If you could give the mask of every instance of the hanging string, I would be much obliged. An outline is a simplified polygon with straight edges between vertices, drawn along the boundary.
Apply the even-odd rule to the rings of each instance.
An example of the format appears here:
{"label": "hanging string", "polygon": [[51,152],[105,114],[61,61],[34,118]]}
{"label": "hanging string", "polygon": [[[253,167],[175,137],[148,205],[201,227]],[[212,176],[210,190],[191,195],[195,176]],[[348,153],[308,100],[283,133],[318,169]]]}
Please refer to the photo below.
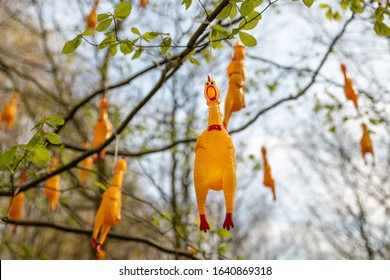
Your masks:
{"label": "hanging string", "polygon": [[210,26],[210,30],[209,34],[210,38],[209,37],[210,47],[209,53],[210,57],[210,64],[211,78],[213,79],[213,53],[212,49],[213,49],[212,43],[213,45],[212,36],[212,27],[213,26],[209,25]]}
{"label": "hanging string", "polygon": [[115,173],[115,168],[117,161],[118,156],[119,144],[119,135],[115,133],[115,138],[116,140],[115,145],[114,160],[114,171]]}

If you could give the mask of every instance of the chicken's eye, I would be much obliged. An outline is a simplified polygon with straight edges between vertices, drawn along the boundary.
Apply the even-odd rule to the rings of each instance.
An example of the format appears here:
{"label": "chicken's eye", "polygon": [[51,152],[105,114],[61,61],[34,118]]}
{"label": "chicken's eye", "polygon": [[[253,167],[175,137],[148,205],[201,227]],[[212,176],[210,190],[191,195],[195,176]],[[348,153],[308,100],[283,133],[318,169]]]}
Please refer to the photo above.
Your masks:
{"label": "chicken's eye", "polygon": [[212,86],[214,83],[214,81],[212,81],[211,84]]}

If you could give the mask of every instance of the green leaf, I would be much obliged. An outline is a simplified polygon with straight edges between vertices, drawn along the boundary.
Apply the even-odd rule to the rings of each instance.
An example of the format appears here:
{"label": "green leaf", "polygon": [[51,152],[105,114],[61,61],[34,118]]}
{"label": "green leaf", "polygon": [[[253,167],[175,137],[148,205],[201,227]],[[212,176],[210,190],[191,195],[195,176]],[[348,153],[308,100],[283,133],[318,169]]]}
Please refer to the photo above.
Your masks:
{"label": "green leaf", "polygon": [[102,41],[99,45],[98,48],[101,49],[105,48],[115,43],[115,38],[113,34],[111,34],[108,36],[103,40]]}
{"label": "green leaf", "polygon": [[128,43],[122,43],[120,46],[120,51],[125,55],[126,55],[134,51],[134,46],[132,44]]}
{"label": "green leaf", "polygon": [[159,33],[155,32],[147,32],[142,36],[146,41],[147,39],[147,41],[156,39],[158,37]]}
{"label": "green leaf", "polygon": [[102,32],[108,29],[110,26],[113,20],[112,18],[107,18],[109,19],[106,19],[100,22],[96,28],[96,31],[101,32]]}
{"label": "green leaf", "polygon": [[43,130],[41,129],[39,130],[38,130],[30,140],[28,143],[28,144],[30,147],[34,147],[40,142],[41,142],[42,139],[45,134]]}
{"label": "green leaf", "polygon": [[231,3],[230,3],[225,7],[223,8],[221,12],[217,15],[217,19],[221,21],[227,18],[230,14],[233,6],[236,6]]}
{"label": "green leaf", "polygon": [[219,228],[217,235],[218,233],[218,236],[222,238],[226,238],[226,239],[231,237],[231,232],[223,228],[221,228],[220,230]]}
{"label": "green leaf", "polygon": [[152,219],[153,224],[154,224],[158,227],[160,227],[160,222],[157,217],[153,216]]}
{"label": "green leaf", "polygon": [[191,63],[197,66],[201,66],[200,62],[196,59],[193,57],[192,56],[188,57],[188,58],[190,62]]}
{"label": "green leaf", "polygon": [[62,142],[59,135],[53,132],[47,132],[45,136],[45,137],[50,143],[54,145],[58,145],[62,143]]}
{"label": "green leaf", "polygon": [[104,191],[108,188],[108,186],[98,181],[95,181],[95,185],[99,188]]}
{"label": "green leaf", "polygon": [[170,37],[165,37],[167,38],[164,38],[160,45],[161,49],[161,53],[162,55],[168,52],[171,46],[172,40]]}
{"label": "green leaf", "polygon": [[188,10],[192,3],[192,0],[182,0],[182,1],[181,5],[185,5],[186,6],[186,10]]}
{"label": "green leaf", "polygon": [[375,33],[376,32],[378,35],[387,36],[385,37],[390,36],[390,29],[385,23],[377,21],[374,26]]}
{"label": "green leaf", "polygon": [[46,118],[44,119],[45,123],[49,123],[55,125],[63,125],[65,123],[64,119],[56,117],[48,117],[50,118]]}
{"label": "green leaf", "polygon": [[230,12],[229,17],[232,19],[236,16],[237,12],[237,7],[236,5],[232,5],[232,8]]}
{"label": "green leaf", "polygon": [[318,6],[323,9],[330,7],[329,6],[329,5],[325,3],[323,3]]}
{"label": "green leaf", "polygon": [[141,34],[139,30],[135,27],[132,27],[131,30],[131,32],[137,35],[141,36]]}
{"label": "green leaf", "polygon": [[101,21],[111,16],[111,15],[107,13],[102,13],[104,14],[98,14],[97,19],[99,21]]}
{"label": "green leaf", "polygon": [[132,55],[132,60],[136,59],[140,57],[143,51],[143,48],[139,48],[141,49],[136,50],[133,56]]}
{"label": "green leaf", "polygon": [[37,146],[31,149],[30,152],[31,153],[30,157],[32,162],[37,165],[41,165],[49,161],[50,159],[50,154],[45,145],[38,145]]}
{"label": "green leaf", "polygon": [[256,27],[258,23],[261,19],[262,17],[260,13],[255,11],[252,11],[246,18],[241,21],[239,25],[239,29],[248,30],[250,30]]}
{"label": "green leaf", "polygon": [[122,21],[126,19],[130,14],[132,9],[132,6],[130,2],[120,2],[117,6],[114,11],[114,15],[116,19]]}
{"label": "green leaf", "polygon": [[246,0],[242,3],[241,8],[241,14],[242,16],[246,16],[250,14],[254,9],[255,8],[254,1],[252,0]]}
{"label": "green leaf", "polygon": [[303,2],[306,6],[310,8],[312,5],[314,1],[315,0],[303,0]]}
{"label": "green leaf", "polygon": [[230,35],[230,32],[226,29],[223,27],[219,25],[215,25],[211,27],[213,28],[212,29],[216,31],[222,33],[220,34],[226,37]]}
{"label": "green leaf", "polygon": [[94,30],[92,29],[88,29],[86,30],[82,33],[84,37],[85,36],[92,36],[94,34]]}
{"label": "green leaf", "polygon": [[17,146],[18,145],[15,145],[3,152],[0,156],[0,165],[4,165],[2,166],[8,165],[12,163],[15,157]]}
{"label": "green leaf", "polygon": [[113,56],[115,56],[117,52],[118,48],[116,47],[119,45],[115,44],[109,47],[111,48],[108,50],[110,50],[110,54]]}
{"label": "green leaf", "polygon": [[240,31],[239,34],[240,39],[241,41],[245,46],[252,47],[257,45],[257,41],[256,38],[249,34],[245,32]]}
{"label": "green leaf", "polygon": [[62,50],[62,54],[69,54],[75,51],[77,48],[81,43],[83,36],[82,34],[78,34],[74,39],[67,42],[65,44]]}

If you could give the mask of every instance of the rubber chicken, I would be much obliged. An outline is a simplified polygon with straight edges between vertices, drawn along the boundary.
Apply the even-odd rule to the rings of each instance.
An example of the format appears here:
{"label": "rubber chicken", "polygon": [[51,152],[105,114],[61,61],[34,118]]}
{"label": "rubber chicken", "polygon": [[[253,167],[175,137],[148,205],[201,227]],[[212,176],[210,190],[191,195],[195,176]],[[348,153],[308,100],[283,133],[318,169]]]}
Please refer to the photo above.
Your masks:
{"label": "rubber chicken", "polygon": [[[87,184],[89,177],[89,172],[88,170],[92,169],[93,164],[92,162],[92,158],[90,157],[88,157],[82,161],[82,167],[85,168],[81,170],[80,175],[80,182],[81,186],[85,186]],[[91,147],[90,146],[89,142],[85,142],[83,147],[87,149]]]}
{"label": "rubber chicken", "polygon": [[344,91],[347,99],[352,101],[353,102],[356,109],[359,113],[358,106],[358,92],[354,87],[352,80],[348,74],[347,71],[346,65],[342,64],[341,65],[341,69],[343,73],[345,82],[344,85]]}
{"label": "rubber chicken", "polygon": [[19,95],[19,93],[15,91],[12,96],[11,100],[6,104],[2,112],[0,119],[0,128],[2,128],[4,122],[6,125],[6,130],[9,131],[12,127],[14,123],[17,111],[17,102]]}
{"label": "rubber chicken", "polygon": [[[116,164],[114,177],[112,183],[104,193],[102,199],[101,203],[96,215],[95,220],[93,231],[91,244],[92,248],[99,252],[104,242],[111,227],[117,223],[121,220],[121,193],[123,177],[123,174],[127,167],[126,159],[123,156]],[[99,241],[97,241],[98,235],[100,230],[101,230],[99,238]]]}
{"label": "rubber chicken", "polygon": [[97,12],[96,12],[98,4],[99,4],[99,0],[95,0],[94,4],[92,8],[92,9],[87,17],[86,24],[87,29],[95,29],[97,25]]}
{"label": "rubber chicken", "polygon": [[368,153],[372,153],[373,165],[375,165],[374,154],[373,146],[372,143],[367,126],[365,123],[362,123],[363,134],[360,142],[361,146],[361,150],[362,156],[364,160],[365,164],[367,164],[367,159],[366,161],[365,154]]}
{"label": "rubber chicken", "polygon": [[140,0],[140,8],[145,8],[148,4],[149,0]]}
{"label": "rubber chicken", "polygon": [[[112,132],[112,126],[109,120],[108,121],[107,106],[107,100],[104,96],[100,102],[100,115],[98,121],[95,126],[94,129],[94,136],[92,144],[93,148],[99,147],[100,145],[106,141],[106,139],[110,137]],[[96,162],[103,159],[105,152],[106,154],[106,149],[103,149],[98,155],[97,157],[96,153],[93,157],[93,161]]]}
{"label": "rubber chicken", "polygon": [[220,92],[215,82],[208,77],[208,81],[204,85],[204,94],[209,108],[208,127],[202,134],[198,136],[195,147],[194,181],[198,210],[200,217],[200,230],[206,232],[210,229],[206,216],[206,200],[209,189],[216,191],[223,191],[224,193],[226,208],[226,215],[223,227],[228,230],[234,227],[233,218],[234,200],[236,185],[235,162],[235,152],[232,140],[222,123],[221,115],[219,106],[220,102]]}
{"label": "rubber chicken", "polygon": [[[9,217],[12,219],[17,220],[21,219],[23,213],[23,209],[25,196],[23,192],[18,192],[11,200],[11,202],[9,212]],[[19,180],[19,184],[22,185],[27,180],[28,176],[26,172],[22,172],[22,173]],[[14,235],[16,232],[17,227],[14,223],[12,231]]]}
{"label": "rubber chicken", "polygon": [[263,157],[264,165],[264,178],[263,182],[264,186],[271,188],[274,202],[276,200],[275,185],[271,170],[271,167],[268,162],[266,148],[263,146],[262,145],[261,152]]}
{"label": "rubber chicken", "polygon": [[104,249],[102,248],[97,252],[96,253],[96,259],[99,260],[105,260],[106,254]]}
{"label": "rubber chicken", "polygon": [[[60,175],[54,175],[45,181],[45,185],[44,192],[50,204],[50,210],[53,212],[57,210],[60,196]],[[51,163],[50,172],[52,172],[56,170],[56,165],[58,164],[58,160],[56,156],[52,156]]]}
{"label": "rubber chicken", "polygon": [[246,72],[244,63],[245,55],[245,49],[243,45],[239,41],[235,47],[233,56],[227,70],[229,79],[229,83],[227,96],[225,102],[225,108],[223,124],[227,130],[229,122],[231,117],[232,113],[240,110],[246,107],[245,102],[244,92],[246,77]]}

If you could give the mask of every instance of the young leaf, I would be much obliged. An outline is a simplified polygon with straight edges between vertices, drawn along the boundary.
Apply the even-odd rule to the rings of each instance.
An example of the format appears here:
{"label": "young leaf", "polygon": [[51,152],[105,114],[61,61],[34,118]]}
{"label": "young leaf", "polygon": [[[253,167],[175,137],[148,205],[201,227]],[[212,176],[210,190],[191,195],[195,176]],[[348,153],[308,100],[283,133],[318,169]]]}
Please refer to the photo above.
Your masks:
{"label": "young leaf", "polygon": [[0,155],[0,165],[6,165],[11,164],[15,157],[17,145],[16,145],[14,146],[13,146],[4,152]]}
{"label": "young leaf", "polygon": [[88,29],[86,30],[82,33],[84,36],[92,36],[94,33],[93,29]]}
{"label": "young leaf", "polygon": [[191,63],[197,66],[201,66],[200,62],[196,59],[193,57],[192,56],[188,57],[188,58],[190,62]]}
{"label": "young leaf", "polygon": [[113,56],[115,56],[117,52],[118,48],[117,50],[117,46],[119,45],[115,44],[109,47],[111,48],[108,50],[110,50],[110,54]]}
{"label": "young leaf", "polygon": [[59,135],[53,132],[47,132],[45,136],[45,137],[50,143],[54,145],[58,145],[62,143],[62,142]]}
{"label": "young leaf", "polygon": [[82,34],[78,34],[74,39],[67,42],[65,44],[62,50],[62,54],[69,54],[75,51],[77,48],[81,43],[83,35]]}
{"label": "young leaf", "polygon": [[143,51],[143,48],[139,48],[141,49],[136,50],[133,56],[132,55],[132,60],[136,59],[140,57]]}
{"label": "young leaf", "polygon": [[132,9],[132,6],[130,2],[120,2],[117,6],[114,11],[114,15],[116,19],[122,21],[126,19],[130,14]]}
{"label": "young leaf", "polygon": [[164,54],[168,52],[170,48],[172,41],[173,40],[169,37],[165,37],[167,38],[164,38],[160,45],[161,49],[161,54]]}
{"label": "young leaf", "polygon": [[182,0],[182,1],[181,5],[185,5],[186,6],[186,10],[188,10],[192,3],[192,0]]}
{"label": "young leaf", "polygon": [[252,47],[257,45],[257,40],[251,35],[245,32],[241,32],[240,30],[239,35],[241,41],[245,46]]}
{"label": "young leaf", "polygon": [[230,15],[232,8],[234,5],[231,3],[230,3],[225,7],[223,8],[221,12],[217,15],[217,19],[222,21],[222,20],[226,19]]}
{"label": "young leaf", "polygon": [[105,38],[99,45],[98,48],[101,49],[105,48],[113,44],[114,42],[115,44],[115,38],[113,34],[111,34]]}
{"label": "young leaf", "polygon": [[255,11],[252,11],[246,18],[241,21],[239,25],[239,29],[248,30],[255,28],[262,17],[260,13]]}
{"label": "young leaf", "polygon": [[130,53],[134,51],[134,46],[132,44],[128,43],[122,43],[120,46],[120,51],[125,55]]}
{"label": "young leaf", "polygon": [[35,147],[30,149],[31,155],[30,157],[32,162],[37,165],[41,165],[49,161],[50,159],[50,154],[46,147],[43,145],[38,145]]}
{"label": "young leaf", "polygon": [[241,8],[241,14],[242,16],[246,16],[250,14],[254,9],[255,8],[254,1],[252,0],[246,0],[242,3]]}
{"label": "young leaf", "polygon": [[310,8],[312,5],[314,1],[315,0],[303,0],[303,2],[306,6]]}
{"label": "young leaf", "polygon": [[106,19],[100,22],[96,28],[96,31],[101,32],[102,32],[108,29],[109,28],[111,24],[113,19],[111,18],[107,18],[109,19]]}
{"label": "young leaf", "polygon": [[63,125],[65,123],[64,119],[56,117],[48,117],[50,118],[45,118],[44,121],[45,123],[49,123],[55,125]]}
{"label": "young leaf", "polygon": [[136,34],[137,35],[141,36],[141,34],[139,30],[135,27],[132,27],[131,29],[132,33]]}
{"label": "young leaf", "polygon": [[97,19],[99,21],[101,21],[111,16],[109,15],[111,14],[104,13],[102,14],[98,14]]}
{"label": "young leaf", "polygon": [[42,139],[42,138],[44,135],[45,134],[43,130],[41,129],[39,130],[38,130],[30,140],[28,143],[29,146],[31,147],[35,147]]}

